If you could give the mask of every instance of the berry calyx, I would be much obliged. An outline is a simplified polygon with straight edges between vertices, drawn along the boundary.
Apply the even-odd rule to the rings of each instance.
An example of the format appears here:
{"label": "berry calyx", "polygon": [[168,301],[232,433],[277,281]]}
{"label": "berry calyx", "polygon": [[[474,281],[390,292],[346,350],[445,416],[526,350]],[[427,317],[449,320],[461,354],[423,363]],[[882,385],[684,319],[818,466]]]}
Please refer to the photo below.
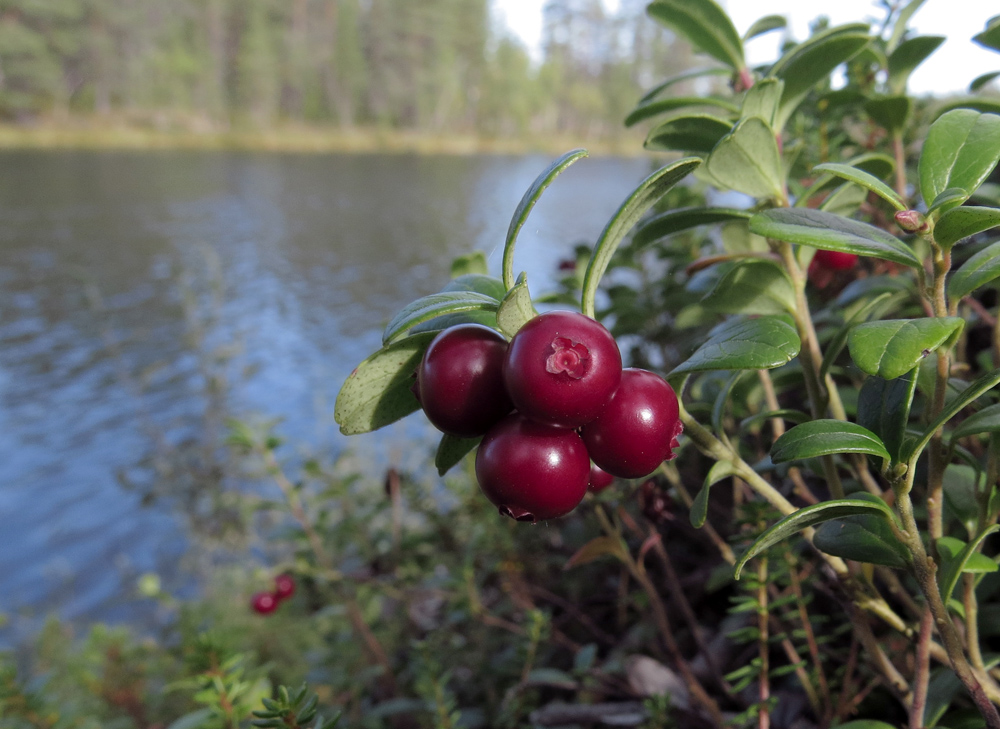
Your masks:
{"label": "berry calyx", "polygon": [[513,413],[492,428],[480,444],[476,458],[476,474],[482,492],[504,514],[517,520],[531,522],[556,518],[572,511],[585,496],[590,476],[590,460],[582,439],[575,431],[529,420],[519,413]]}
{"label": "berry calyx", "polygon": [[679,418],[678,402],[674,390],[663,378],[646,370],[629,368],[622,371],[621,384],[599,416],[582,428],[581,434],[590,456],[599,467],[611,474],[625,478],[637,478],[650,474],[664,461],[674,458],[673,450],[678,444],[677,439],[683,428]]}
{"label": "berry calyx", "polygon": [[275,585],[274,596],[279,601],[289,598],[295,593],[295,582],[293,577],[287,574],[283,574],[275,577]]}
{"label": "berry calyx", "polygon": [[597,416],[617,388],[621,375],[621,356],[616,342],[606,328],[596,321],[579,313],[567,311],[553,311],[538,316],[526,323],[513,338],[508,347],[503,367],[504,382],[514,406],[522,415],[537,422],[568,428],[580,427]]}
{"label": "berry calyx", "polygon": [[601,491],[613,483],[614,477],[612,474],[608,473],[595,464],[591,462],[588,490],[594,493]]}
{"label": "berry calyx", "polygon": [[278,600],[274,593],[268,592],[258,592],[251,597],[251,606],[254,611],[259,614],[269,614],[274,612],[278,605]]}
{"label": "berry calyx", "polygon": [[508,342],[499,333],[487,327],[476,324],[461,324],[442,331],[432,340],[417,370],[415,390],[418,400],[431,423],[442,432],[459,437],[475,437],[484,434],[494,424],[514,408],[504,388],[502,370]]}

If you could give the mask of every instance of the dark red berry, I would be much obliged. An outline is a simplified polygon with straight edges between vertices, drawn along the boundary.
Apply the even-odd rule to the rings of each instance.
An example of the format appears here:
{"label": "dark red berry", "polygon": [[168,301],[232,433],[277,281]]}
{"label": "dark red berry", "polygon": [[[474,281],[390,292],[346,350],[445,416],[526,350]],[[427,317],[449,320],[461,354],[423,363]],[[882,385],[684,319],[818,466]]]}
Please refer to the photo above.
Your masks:
{"label": "dark red berry", "polygon": [[569,428],[576,428],[596,418],[617,388],[621,375],[621,355],[613,337],[601,324],[579,313],[567,311],[554,311],[536,317],[525,324],[513,338],[508,348],[503,370],[507,390],[515,408],[526,417],[539,422]]}
{"label": "dark red berry", "polygon": [[504,388],[502,370],[507,343],[503,336],[488,327],[476,324],[462,324],[442,331],[432,340],[417,370],[417,398],[431,423],[444,433],[462,437],[473,437],[482,435],[513,408]]}
{"label": "dark red berry", "polygon": [[662,524],[673,519],[673,502],[669,495],[661,488],[657,484],[654,480],[650,479],[642,484],[638,492],[638,498],[641,511],[646,518],[655,524]]}
{"label": "dark red berry", "polygon": [[480,444],[476,459],[476,474],[482,491],[490,501],[499,507],[501,513],[521,521],[531,522],[559,517],[572,511],[585,496],[590,474],[590,460],[582,440],[575,431],[532,421],[514,412],[492,428]]}
{"label": "dark red berry", "polygon": [[613,475],[608,473],[592,462],[591,464],[588,489],[595,493],[601,491],[612,483],[614,479]]}
{"label": "dark red berry", "polygon": [[844,252],[819,249],[816,252],[811,263],[823,268],[836,271],[848,270],[854,267],[858,259],[858,255]]}
{"label": "dark red berry", "polygon": [[583,427],[581,433],[590,456],[597,465],[609,473],[624,478],[636,478],[650,474],[664,461],[673,458],[678,436],[682,429],[677,398],[673,389],[663,378],[646,370],[630,368],[623,371],[619,387],[598,417]]}
{"label": "dark red berry", "polygon": [[287,574],[283,574],[275,577],[275,586],[274,595],[277,600],[283,600],[292,596],[295,591],[295,582],[293,577]]}
{"label": "dark red berry", "polygon": [[278,599],[275,594],[268,592],[259,592],[254,594],[251,600],[251,606],[253,610],[259,614],[270,614],[276,610],[278,603]]}

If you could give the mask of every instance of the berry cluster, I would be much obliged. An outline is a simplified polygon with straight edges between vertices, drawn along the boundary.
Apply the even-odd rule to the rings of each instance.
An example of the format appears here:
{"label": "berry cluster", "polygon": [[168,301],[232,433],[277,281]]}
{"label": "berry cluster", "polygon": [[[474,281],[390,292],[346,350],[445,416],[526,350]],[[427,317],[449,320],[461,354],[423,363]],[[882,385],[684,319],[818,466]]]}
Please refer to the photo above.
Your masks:
{"label": "berry cluster", "polygon": [[417,370],[414,392],[430,422],[445,434],[468,438],[483,436],[476,459],[476,472],[481,490],[501,513],[521,521],[547,520],[567,514],[579,504],[589,487],[594,492],[609,485],[613,476],[632,478],[644,477],[673,456],[681,426],[676,395],[668,382],[648,370],[622,368],[621,352],[608,330],[595,320],[575,312],[554,311],[532,318],[508,342],[495,330],[476,324],[461,324],[442,331],[432,340]]}
{"label": "berry cluster", "polygon": [[274,612],[282,601],[292,596],[295,591],[295,583],[293,577],[287,574],[283,574],[275,577],[275,586],[273,591],[262,591],[254,594],[251,599],[251,607],[256,613],[264,615]]}

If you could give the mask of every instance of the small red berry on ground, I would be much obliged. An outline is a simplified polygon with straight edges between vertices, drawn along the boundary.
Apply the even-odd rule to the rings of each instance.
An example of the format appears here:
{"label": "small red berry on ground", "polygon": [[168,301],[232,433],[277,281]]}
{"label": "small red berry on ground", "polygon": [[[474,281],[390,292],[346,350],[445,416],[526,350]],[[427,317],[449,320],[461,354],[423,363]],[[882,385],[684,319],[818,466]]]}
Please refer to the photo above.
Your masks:
{"label": "small red berry on ground", "polygon": [[275,586],[274,595],[279,601],[291,597],[295,591],[295,582],[293,577],[287,574],[283,574],[275,577]]}
{"label": "small red berry on ground", "polygon": [[278,599],[272,592],[259,592],[254,594],[251,600],[251,606],[253,610],[259,614],[269,614],[274,612],[278,604]]}

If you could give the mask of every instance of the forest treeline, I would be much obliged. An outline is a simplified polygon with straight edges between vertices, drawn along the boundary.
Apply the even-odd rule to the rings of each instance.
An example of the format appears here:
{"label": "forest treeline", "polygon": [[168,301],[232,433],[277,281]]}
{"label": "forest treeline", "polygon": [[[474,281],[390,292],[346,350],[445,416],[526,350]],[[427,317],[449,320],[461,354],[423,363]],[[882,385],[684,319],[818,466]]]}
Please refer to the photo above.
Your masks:
{"label": "forest treeline", "polygon": [[140,119],[152,113],[216,129],[265,128],[289,122],[336,126],[472,133],[501,137],[558,134],[595,138],[617,135],[624,115],[652,82],[691,63],[688,47],[644,17],[645,0],[623,0],[615,13],[606,12],[601,0],[550,0],[544,4],[542,58],[533,61],[524,46],[498,21],[489,0],[0,0],[0,115],[8,120],[71,119],[74,115],[121,114]]}

